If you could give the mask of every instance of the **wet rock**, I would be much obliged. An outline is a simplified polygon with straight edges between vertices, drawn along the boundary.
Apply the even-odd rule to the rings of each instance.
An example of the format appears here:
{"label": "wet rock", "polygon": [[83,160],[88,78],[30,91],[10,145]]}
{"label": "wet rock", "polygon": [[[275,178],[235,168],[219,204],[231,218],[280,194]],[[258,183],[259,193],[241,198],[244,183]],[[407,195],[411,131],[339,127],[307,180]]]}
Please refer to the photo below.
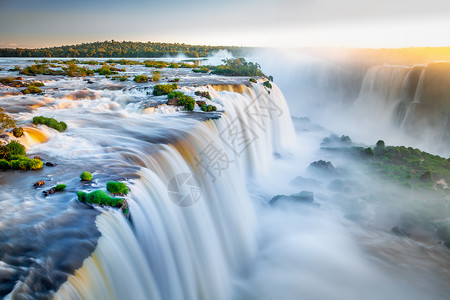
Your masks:
{"label": "wet rock", "polygon": [[34,156],[34,159],[41,160],[42,162],[42,158],[38,156]]}
{"label": "wet rock", "polygon": [[23,128],[21,127],[16,127],[18,128],[14,128],[12,131],[12,132],[14,136],[14,137],[18,138],[22,136],[23,136]]}
{"label": "wet rock", "polygon": [[329,161],[320,160],[314,162],[309,165],[308,170],[313,171],[332,174],[336,173],[336,169],[334,165]]}
{"label": "wet rock", "polygon": [[33,186],[37,188],[38,187],[45,185],[45,181],[44,180],[40,180],[40,181],[35,182]]}
{"label": "wet rock", "polygon": [[47,197],[47,196],[55,193],[56,191],[56,189],[55,188],[51,188],[51,189],[44,191],[43,192],[44,196]]}
{"label": "wet rock", "polygon": [[45,165],[50,167],[54,167],[58,164],[50,162],[46,162],[46,164]]}
{"label": "wet rock", "polygon": [[179,98],[172,98],[173,99],[169,99],[167,102],[167,105],[176,105],[174,106],[178,105],[178,102]]}
{"label": "wet rock", "polygon": [[297,203],[306,204],[312,204],[314,200],[314,196],[313,192],[307,191],[302,191],[302,192],[288,196],[286,195],[278,195],[274,197],[270,200],[270,204],[272,205],[277,203],[281,201],[289,201]]}
{"label": "wet rock", "polygon": [[398,226],[396,226],[392,228],[391,231],[394,234],[401,237],[409,237],[407,238],[411,237],[410,233],[409,233],[404,229]]}

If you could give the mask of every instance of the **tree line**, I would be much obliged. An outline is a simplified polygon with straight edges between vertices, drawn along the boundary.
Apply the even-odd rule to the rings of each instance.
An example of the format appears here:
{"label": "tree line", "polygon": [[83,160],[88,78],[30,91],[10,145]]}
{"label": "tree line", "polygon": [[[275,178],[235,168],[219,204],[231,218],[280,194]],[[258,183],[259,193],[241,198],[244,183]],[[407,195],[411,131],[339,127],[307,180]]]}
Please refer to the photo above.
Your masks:
{"label": "tree line", "polygon": [[96,42],[46,48],[31,49],[19,48],[14,49],[6,48],[0,48],[0,57],[92,57],[139,57],[154,58],[168,56],[175,56],[181,53],[191,58],[204,57],[213,52],[221,50],[227,50],[236,55],[242,54],[247,48],[231,46],[218,46],[190,45],[177,43],[137,42],[123,41],[121,42],[112,40],[110,41]]}

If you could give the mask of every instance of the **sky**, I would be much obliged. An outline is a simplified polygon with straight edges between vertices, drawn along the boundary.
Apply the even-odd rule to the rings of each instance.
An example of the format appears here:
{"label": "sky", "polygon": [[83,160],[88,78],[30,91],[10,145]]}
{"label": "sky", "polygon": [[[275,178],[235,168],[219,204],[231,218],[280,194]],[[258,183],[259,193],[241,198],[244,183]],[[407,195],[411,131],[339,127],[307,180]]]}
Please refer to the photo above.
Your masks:
{"label": "sky", "polygon": [[224,0],[220,1],[208,0],[84,0],[0,0],[0,47],[24,47],[29,48],[46,47],[109,40],[168,42],[209,45],[284,47],[335,47],[390,48],[430,46],[450,46],[450,0],[258,0]]}

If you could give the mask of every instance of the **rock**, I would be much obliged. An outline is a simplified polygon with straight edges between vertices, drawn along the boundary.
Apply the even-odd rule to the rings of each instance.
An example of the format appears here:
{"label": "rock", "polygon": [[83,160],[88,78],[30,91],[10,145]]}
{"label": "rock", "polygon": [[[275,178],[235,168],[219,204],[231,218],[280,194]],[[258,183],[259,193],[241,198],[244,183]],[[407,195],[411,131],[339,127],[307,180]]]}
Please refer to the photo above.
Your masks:
{"label": "rock", "polygon": [[34,159],[41,160],[42,162],[42,158],[38,156],[34,156]]}
{"label": "rock", "polygon": [[307,191],[302,191],[302,192],[288,196],[284,195],[278,195],[274,197],[270,200],[270,204],[272,205],[280,201],[291,201],[296,203],[307,204],[312,204],[314,199],[314,195],[313,192]]}
{"label": "rock", "polygon": [[12,132],[14,136],[14,137],[18,138],[22,136],[23,136],[23,128],[21,127],[16,127],[18,128],[14,128],[12,131]]}
{"label": "rock", "polygon": [[317,171],[324,173],[324,172],[327,173],[332,174],[336,172],[336,169],[334,165],[329,161],[320,160],[314,162],[309,165],[308,170]]}
{"label": "rock", "polygon": [[178,105],[178,102],[179,98],[172,98],[173,99],[169,99],[167,102],[167,105],[176,105],[174,106]]}
{"label": "rock", "polygon": [[56,163],[46,162],[46,164],[44,165],[51,167],[55,167],[57,164]]}
{"label": "rock", "polygon": [[391,231],[394,234],[401,237],[409,237],[407,238],[411,237],[410,233],[409,233],[405,230],[402,228],[398,226],[396,226],[392,228]]}
{"label": "rock", "polygon": [[44,180],[40,180],[40,181],[35,182],[33,186],[37,188],[38,187],[45,185],[45,181]]}
{"label": "rock", "polygon": [[56,189],[55,188],[51,188],[51,189],[44,191],[43,192],[44,196],[47,197],[47,196],[55,193],[56,191]]}
{"label": "rock", "polygon": [[340,138],[334,134],[331,135],[323,139],[321,145],[323,147],[333,147],[331,148],[338,147],[347,147],[352,145],[352,142],[350,137],[345,135],[342,135]]}

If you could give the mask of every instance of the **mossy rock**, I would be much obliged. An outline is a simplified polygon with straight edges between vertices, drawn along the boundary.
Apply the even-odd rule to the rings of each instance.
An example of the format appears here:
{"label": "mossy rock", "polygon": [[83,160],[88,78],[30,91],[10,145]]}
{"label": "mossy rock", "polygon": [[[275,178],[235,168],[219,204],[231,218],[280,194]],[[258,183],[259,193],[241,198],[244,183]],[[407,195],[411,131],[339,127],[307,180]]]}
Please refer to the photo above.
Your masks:
{"label": "mossy rock", "polygon": [[77,194],[78,200],[81,202],[91,204],[96,204],[104,206],[113,207],[122,207],[123,203],[124,203],[124,199],[111,197],[105,191],[99,190],[98,190],[88,193],[82,191],[78,191]]}
{"label": "mossy rock", "polygon": [[129,193],[129,190],[126,184],[122,182],[111,181],[107,183],[107,191],[111,193],[112,194],[121,195],[125,195]]}
{"label": "mossy rock", "polygon": [[93,179],[93,175],[89,172],[85,172],[87,171],[83,172],[80,175],[80,179],[83,181],[89,181]]}

